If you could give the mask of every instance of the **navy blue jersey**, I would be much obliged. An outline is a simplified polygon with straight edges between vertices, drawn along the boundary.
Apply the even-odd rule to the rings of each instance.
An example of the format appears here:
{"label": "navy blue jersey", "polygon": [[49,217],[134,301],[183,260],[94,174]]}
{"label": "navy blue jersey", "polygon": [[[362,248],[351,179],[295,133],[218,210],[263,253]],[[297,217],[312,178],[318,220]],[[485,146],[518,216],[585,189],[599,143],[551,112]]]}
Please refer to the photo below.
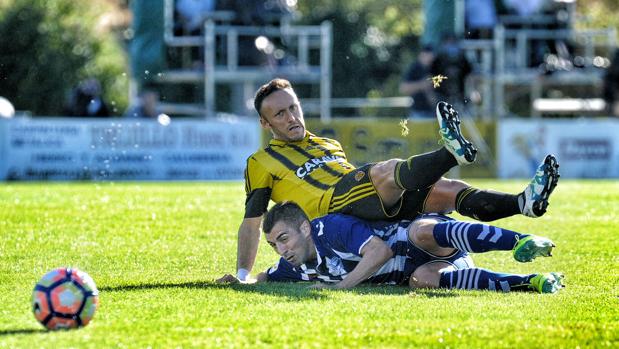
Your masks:
{"label": "navy blue jersey", "polygon": [[407,280],[407,257],[408,227],[411,221],[386,222],[378,221],[368,222],[352,216],[337,214],[332,214],[312,220],[312,237],[316,247],[317,255],[317,262],[314,269],[321,275],[328,275],[330,280],[339,281],[346,277],[356,266],[362,257],[360,253],[363,247],[375,236],[381,239],[392,249],[395,255],[366,281],[373,283],[400,284]]}
{"label": "navy blue jersey", "polygon": [[366,281],[373,283],[400,284],[406,281],[412,272],[412,262],[407,258],[408,244],[408,228],[410,221],[387,222],[379,221],[368,222],[355,217],[341,214],[330,214],[311,221],[312,236],[317,252],[317,259],[295,268],[283,258],[266,272],[268,281],[313,281],[336,282],[341,281],[347,274],[353,270],[361,259],[360,253],[363,247],[374,236],[380,238],[390,246],[395,255]]}
{"label": "navy blue jersey", "polygon": [[[455,251],[452,255],[441,257],[435,256],[421,249],[408,240],[408,227],[412,221],[385,222],[377,221],[369,222],[354,217],[341,214],[331,214],[311,220],[312,236],[317,252],[317,259],[295,268],[282,257],[277,264],[267,270],[267,281],[308,281],[339,282],[350,272],[354,269],[361,258],[360,252],[364,245],[374,236],[381,238],[394,251],[394,256],[369,278],[365,282],[384,284],[405,284],[414,270],[420,266],[432,261],[440,261],[448,263],[455,269],[464,269],[474,267],[474,263],[467,252]],[[433,218],[439,221],[453,220],[446,216],[435,214],[426,214],[418,218]]]}
{"label": "navy blue jersey", "polygon": [[315,269],[316,265],[315,261],[296,267],[295,267],[283,258],[280,258],[278,262],[273,266],[266,270],[267,281],[274,282],[289,282],[308,281],[312,281],[335,282],[340,280],[333,280],[327,275],[321,275],[317,273]]}

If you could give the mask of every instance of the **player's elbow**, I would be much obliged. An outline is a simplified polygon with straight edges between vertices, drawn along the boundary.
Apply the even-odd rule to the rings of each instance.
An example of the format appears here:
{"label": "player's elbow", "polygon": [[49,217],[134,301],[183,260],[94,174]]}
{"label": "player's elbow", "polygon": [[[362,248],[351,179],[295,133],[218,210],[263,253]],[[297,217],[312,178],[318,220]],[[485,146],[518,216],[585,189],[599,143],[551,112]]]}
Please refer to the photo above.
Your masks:
{"label": "player's elbow", "polygon": [[394,252],[393,251],[387,244],[384,243],[380,245],[380,247],[377,252],[380,257],[381,260],[385,262],[390,259],[394,256]]}
{"label": "player's elbow", "polygon": [[384,264],[388,260],[394,256],[394,253],[390,247],[383,241],[377,237],[373,237],[368,244],[365,245],[361,251],[361,256],[366,257],[370,260],[375,261],[375,264],[380,265]]}

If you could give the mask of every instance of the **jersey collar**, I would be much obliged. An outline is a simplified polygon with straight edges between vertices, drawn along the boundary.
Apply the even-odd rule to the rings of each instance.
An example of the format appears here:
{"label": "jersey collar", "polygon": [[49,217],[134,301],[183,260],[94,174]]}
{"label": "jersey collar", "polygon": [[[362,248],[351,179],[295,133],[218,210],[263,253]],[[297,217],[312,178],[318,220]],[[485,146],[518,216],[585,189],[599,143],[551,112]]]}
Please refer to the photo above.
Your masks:
{"label": "jersey collar", "polygon": [[284,146],[288,144],[298,144],[305,143],[311,138],[316,137],[315,135],[310,132],[306,130],[304,138],[301,140],[292,142],[281,140],[276,139],[272,139],[269,141],[269,145]]}

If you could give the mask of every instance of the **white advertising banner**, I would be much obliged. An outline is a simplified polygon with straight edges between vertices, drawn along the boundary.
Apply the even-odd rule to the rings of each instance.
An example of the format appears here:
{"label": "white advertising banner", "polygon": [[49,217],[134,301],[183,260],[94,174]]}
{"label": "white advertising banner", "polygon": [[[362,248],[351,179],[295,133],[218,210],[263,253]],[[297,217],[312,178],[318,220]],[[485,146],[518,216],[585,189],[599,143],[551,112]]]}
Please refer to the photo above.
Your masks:
{"label": "white advertising banner", "polygon": [[498,175],[502,178],[525,178],[533,175],[536,168],[546,154],[554,154],[559,160],[561,177],[567,178],[619,178],[619,121],[610,119],[584,119],[534,120],[508,119],[499,121],[497,128],[498,160]]}
{"label": "white advertising banner", "polygon": [[153,120],[105,120],[66,118],[15,118],[0,121],[0,179],[9,180],[221,180],[242,179],[247,157],[259,148],[261,134],[258,122],[254,119],[231,118],[223,120],[174,120],[166,125]]}

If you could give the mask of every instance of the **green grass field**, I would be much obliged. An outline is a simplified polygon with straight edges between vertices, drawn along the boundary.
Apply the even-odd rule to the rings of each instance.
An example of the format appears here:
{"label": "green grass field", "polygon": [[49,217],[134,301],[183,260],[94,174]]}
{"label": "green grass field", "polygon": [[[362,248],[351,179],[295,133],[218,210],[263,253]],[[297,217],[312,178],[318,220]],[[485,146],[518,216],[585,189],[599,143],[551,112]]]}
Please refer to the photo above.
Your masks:
{"label": "green grass field", "polygon": [[[552,198],[549,213],[539,220],[518,216],[494,223],[509,229],[548,236],[557,244],[553,257],[526,264],[516,263],[506,251],[475,255],[476,265],[499,271],[521,272],[564,271],[567,287],[558,294],[511,293],[505,294],[477,291],[411,291],[402,287],[361,287],[351,291],[309,290],[306,284],[217,285],[212,280],[234,269],[236,257],[236,231],[242,215],[244,198],[242,183],[64,183],[0,184],[0,347],[34,348],[41,347],[110,348],[240,347],[339,348],[375,347],[464,348],[619,348],[619,181],[575,181],[563,180]],[[92,323],[81,330],[45,332],[32,316],[30,299],[33,286],[45,272],[59,266],[76,266],[91,274],[100,289],[100,306]],[[525,181],[470,181],[476,185],[514,192],[524,187]],[[276,255],[262,240],[255,271],[261,271],[276,261]]]}

